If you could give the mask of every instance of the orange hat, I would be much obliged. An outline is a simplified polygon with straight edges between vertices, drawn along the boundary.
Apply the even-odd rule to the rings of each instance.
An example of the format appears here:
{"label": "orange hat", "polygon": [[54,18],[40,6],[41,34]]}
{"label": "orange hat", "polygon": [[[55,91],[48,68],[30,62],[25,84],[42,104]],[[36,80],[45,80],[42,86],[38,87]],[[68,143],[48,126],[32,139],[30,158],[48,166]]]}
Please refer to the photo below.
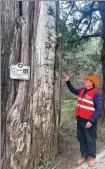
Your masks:
{"label": "orange hat", "polygon": [[95,84],[93,85],[98,85],[100,82],[100,80],[98,79],[99,78],[93,75],[89,75],[91,76],[86,76],[85,75],[84,80],[90,80]]}

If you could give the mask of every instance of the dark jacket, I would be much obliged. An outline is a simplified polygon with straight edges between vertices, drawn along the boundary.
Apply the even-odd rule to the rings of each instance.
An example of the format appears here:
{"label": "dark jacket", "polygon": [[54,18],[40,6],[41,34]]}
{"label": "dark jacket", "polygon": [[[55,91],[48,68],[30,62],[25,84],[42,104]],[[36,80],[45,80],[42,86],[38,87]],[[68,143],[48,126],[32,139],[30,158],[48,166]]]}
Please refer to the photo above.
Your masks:
{"label": "dark jacket", "polygon": [[[95,112],[94,113],[89,120],[92,124],[93,123],[97,122],[97,120],[100,115],[102,111],[102,94],[98,91],[95,96],[93,102],[94,102]],[[67,81],[66,83],[69,89],[73,94],[78,95],[82,88],[74,88],[70,81]],[[86,89],[85,89],[84,95],[87,91],[90,91]]]}

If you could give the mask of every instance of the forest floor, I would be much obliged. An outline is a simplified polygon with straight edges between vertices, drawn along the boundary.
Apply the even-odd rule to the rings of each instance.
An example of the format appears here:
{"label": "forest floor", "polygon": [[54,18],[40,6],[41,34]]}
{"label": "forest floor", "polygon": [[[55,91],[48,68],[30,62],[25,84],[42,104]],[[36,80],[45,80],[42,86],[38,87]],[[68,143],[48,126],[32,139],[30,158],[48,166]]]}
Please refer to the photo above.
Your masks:
{"label": "forest floor", "polygon": [[[59,152],[55,159],[51,161],[53,167],[56,166],[57,166],[56,169],[75,169],[77,167],[76,162],[77,161],[79,156],[80,156],[79,148],[79,144],[77,140],[76,133],[76,119],[74,115],[75,105],[76,107],[76,101],[74,100],[65,100],[63,101],[62,102],[62,108],[61,123],[60,127],[59,148]],[[103,147],[105,147],[105,124],[102,124],[102,123],[100,120],[98,124],[98,128],[97,149],[97,153],[98,153],[103,150]]]}

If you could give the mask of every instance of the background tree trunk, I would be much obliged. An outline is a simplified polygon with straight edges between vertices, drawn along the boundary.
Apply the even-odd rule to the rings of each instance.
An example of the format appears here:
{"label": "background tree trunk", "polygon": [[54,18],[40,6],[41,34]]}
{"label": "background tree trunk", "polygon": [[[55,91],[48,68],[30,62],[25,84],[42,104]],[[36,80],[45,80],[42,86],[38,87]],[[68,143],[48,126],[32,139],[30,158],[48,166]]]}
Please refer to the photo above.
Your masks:
{"label": "background tree trunk", "polygon": [[103,78],[103,90],[102,88],[103,92],[102,90],[103,96],[103,115],[105,120],[105,2],[98,2],[99,8],[100,13],[102,21],[102,31],[103,41],[103,45],[101,53],[102,66]]}
{"label": "background tree trunk", "polygon": [[[9,1],[2,2],[2,21],[2,59],[1,57],[2,65],[2,169],[31,169],[38,164],[41,160],[45,161],[51,158],[57,154],[58,150],[58,130],[59,126],[60,106],[60,75],[61,77],[60,70],[61,68],[59,50],[60,49],[57,36],[58,30],[57,26],[59,26],[56,19],[58,15],[57,10],[59,4],[54,1],[36,1],[38,2],[30,1],[19,1],[17,2],[13,1],[9,2]],[[11,64],[16,64],[21,61],[25,65],[29,65],[31,68],[31,77],[29,81],[11,80],[9,76],[9,68]]]}
{"label": "background tree trunk", "polygon": [[101,53],[102,65],[103,79],[103,86],[102,90],[103,96],[103,116],[105,121],[105,39],[104,39],[102,52]]}

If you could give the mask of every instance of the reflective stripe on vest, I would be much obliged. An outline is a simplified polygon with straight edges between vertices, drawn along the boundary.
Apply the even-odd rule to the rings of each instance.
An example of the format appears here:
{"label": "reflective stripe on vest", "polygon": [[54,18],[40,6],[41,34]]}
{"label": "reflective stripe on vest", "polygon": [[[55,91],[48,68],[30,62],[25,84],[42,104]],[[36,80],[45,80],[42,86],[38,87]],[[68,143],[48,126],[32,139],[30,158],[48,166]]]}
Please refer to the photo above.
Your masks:
{"label": "reflective stripe on vest", "polygon": [[84,89],[81,90],[79,94],[78,103],[76,109],[76,113],[75,111],[77,117],[78,116],[79,116],[86,119],[90,119],[90,118],[94,112],[95,111],[94,102],[93,101],[94,97],[98,90],[96,88],[89,90],[85,95],[84,93]]}
{"label": "reflective stripe on vest", "polygon": [[78,107],[79,107],[89,110],[95,111],[95,108],[87,106],[86,106],[79,104],[78,103]]}
{"label": "reflective stripe on vest", "polygon": [[79,97],[79,100],[81,100],[87,103],[89,103],[93,105],[93,101],[88,100],[84,98],[83,99]]}

